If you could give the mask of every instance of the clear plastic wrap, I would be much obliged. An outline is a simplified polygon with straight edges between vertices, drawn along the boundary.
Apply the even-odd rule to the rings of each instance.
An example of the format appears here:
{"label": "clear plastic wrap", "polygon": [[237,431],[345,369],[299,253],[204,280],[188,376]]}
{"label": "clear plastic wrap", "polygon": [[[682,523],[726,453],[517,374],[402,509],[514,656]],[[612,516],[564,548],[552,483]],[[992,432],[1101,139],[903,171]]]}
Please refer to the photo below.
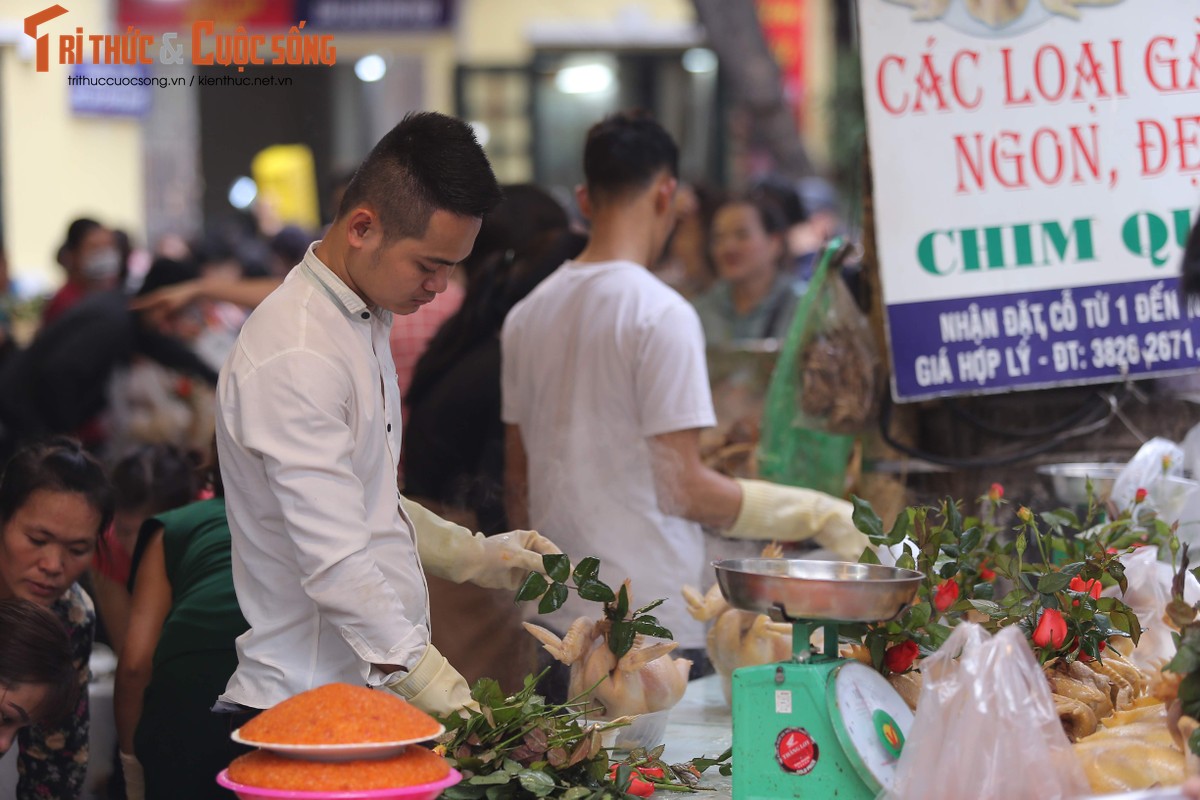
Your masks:
{"label": "clear plastic wrap", "polygon": [[[1170,565],[1159,561],[1158,547],[1147,546],[1119,557],[1125,569],[1128,589],[1122,597],[1119,586],[1111,586],[1104,591],[1105,595],[1120,597],[1135,613],[1143,629],[1140,639],[1129,658],[1139,667],[1150,672],[1155,672],[1175,655],[1176,646],[1172,638],[1173,629],[1165,622],[1165,612],[1171,598],[1174,571]],[[1200,583],[1190,572],[1185,577],[1184,594],[1187,604],[1194,604],[1200,600]]]}
{"label": "clear plastic wrap", "polygon": [[895,784],[880,797],[886,800],[1029,800],[1053,800],[1089,794],[1089,784],[1063,730],[1046,679],[1021,631],[1009,627],[992,636],[973,622],[958,625],[940,649],[922,664],[923,687],[917,712],[899,761]]}
{"label": "clear plastic wrap", "polygon": [[1137,490],[1143,488],[1149,490],[1163,477],[1182,477],[1184,462],[1184,451],[1175,443],[1163,437],[1156,437],[1144,443],[1123,469],[1114,483],[1109,497],[1119,510],[1133,503]]}

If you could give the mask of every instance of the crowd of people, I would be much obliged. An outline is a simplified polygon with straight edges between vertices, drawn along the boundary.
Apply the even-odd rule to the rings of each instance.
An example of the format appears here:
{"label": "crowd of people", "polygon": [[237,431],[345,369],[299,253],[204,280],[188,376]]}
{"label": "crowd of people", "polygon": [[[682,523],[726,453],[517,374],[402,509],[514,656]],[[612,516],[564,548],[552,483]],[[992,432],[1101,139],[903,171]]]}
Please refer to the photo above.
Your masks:
{"label": "crowd of people", "polygon": [[[817,251],[832,234],[793,183],[765,179],[731,196],[679,183],[676,145],[656,121],[628,112],[599,121],[584,144],[585,183],[572,210],[534,184],[499,186],[468,125],[438,114],[412,114],[380,141],[347,184],[322,232],[287,228],[242,240],[164,238],[150,255],[131,250],[129,238],[93,219],[72,220],[57,255],[67,281],[45,306],[40,327],[22,346],[0,338],[0,663],[0,752],[19,743],[19,798],[80,797],[88,760],[88,661],[95,638],[119,655],[114,700],[122,797],[222,797],[212,778],[238,751],[228,733],[259,711],[321,682],[344,680],[390,690],[440,714],[471,703],[465,687],[486,674],[511,691],[538,665],[533,639],[522,633],[512,591],[546,553],[601,556],[607,581],[632,577],[640,596],[651,599],[703,581],[703,527],[733,538],[811,538],[834,553],[855,558],[863,543],[844,501],[812,491],[728,478],[704,467],[698,456],[698,431],[715,423],[705,367],[705,346],[785,336]],[[703,675],[703,630],[672,603],[662,618]],[[548,623],[563,630],[577,608],[570,604]]]}

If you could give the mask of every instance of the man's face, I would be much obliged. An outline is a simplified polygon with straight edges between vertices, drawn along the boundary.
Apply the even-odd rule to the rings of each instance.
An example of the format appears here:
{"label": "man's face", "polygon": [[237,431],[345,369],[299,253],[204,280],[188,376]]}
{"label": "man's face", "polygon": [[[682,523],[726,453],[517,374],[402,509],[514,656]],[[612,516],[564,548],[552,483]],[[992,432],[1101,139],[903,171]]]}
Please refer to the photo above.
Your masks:
{"label": "man's face", "polygon": [[358,257],[347,260],[347,271],[354,289],[367,302],[398,314],[411,314],[446,289],[452,269],[470,254],[481,225],[481,218],[460,216],[444,210],[435,210],[422,237],[384,241],[382,237],[375,237],[364,245]]}

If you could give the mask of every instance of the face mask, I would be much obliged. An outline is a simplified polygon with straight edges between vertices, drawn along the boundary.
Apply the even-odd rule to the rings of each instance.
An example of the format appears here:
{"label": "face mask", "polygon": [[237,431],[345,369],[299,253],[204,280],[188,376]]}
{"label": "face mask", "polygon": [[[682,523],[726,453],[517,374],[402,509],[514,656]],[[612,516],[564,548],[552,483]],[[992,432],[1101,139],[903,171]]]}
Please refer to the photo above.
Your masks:
{"label": "face mask", "polygon": [[120,267],[120,255],[115,249],[105,249],[91,254],[84,262],[82,266],[82,273],[88,280],[102,280],[114,277],[118,274]]}

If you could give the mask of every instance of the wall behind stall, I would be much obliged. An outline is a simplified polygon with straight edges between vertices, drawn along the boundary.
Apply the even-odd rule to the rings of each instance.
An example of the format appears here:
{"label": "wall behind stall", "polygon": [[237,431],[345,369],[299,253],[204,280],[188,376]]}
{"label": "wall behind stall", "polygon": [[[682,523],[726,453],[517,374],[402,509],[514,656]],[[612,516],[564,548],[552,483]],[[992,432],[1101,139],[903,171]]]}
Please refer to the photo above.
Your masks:
{"label": "wall behind stall", "polygon": [[[67,82],[69,68],[55,63],[53,46],[49,72],[35,72],[33,40],[22,34],[22,18],[46,7],[40,0],[9,0],[0,12],[0,26],[6,34],[0,41],[0,143],[3,232],[12,275],[23,287],[46,291],[60,284],[64,276],[54,259],[69,221],[78,216],[93,216],[108,225],[124,229],[139,243],[143,241],[144,217],[142,142],[140,122],[135,119],[73,116],[70,109]],[[43,26],[54,44],[58,35],[82,26],[87,32],[108,32],[109,2],[71,3],[69,14]]]}

